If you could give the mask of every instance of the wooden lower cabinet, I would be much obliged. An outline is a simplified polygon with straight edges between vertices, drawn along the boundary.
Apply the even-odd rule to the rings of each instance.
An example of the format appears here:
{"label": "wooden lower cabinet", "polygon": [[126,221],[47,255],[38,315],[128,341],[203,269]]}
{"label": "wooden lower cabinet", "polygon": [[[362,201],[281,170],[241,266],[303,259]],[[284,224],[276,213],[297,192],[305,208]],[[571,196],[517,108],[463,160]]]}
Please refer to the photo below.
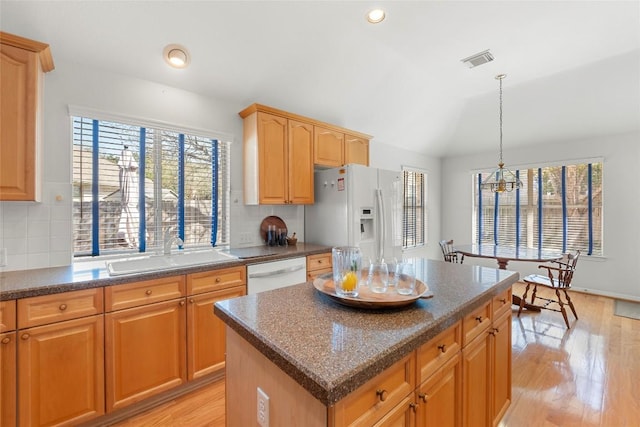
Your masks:
{"label": "wooden lower cabinet", "polygon": [[381,420],[374,424],[374,427],[411,427],[415,426],[415,410],[417,406],[414,402],[413,395],[410,395],[405,398],[385,415]]}
{"label": "wooden lower cabinet", "polygon": [[334,414],[335,426],[399,425],[390,423],[378,424],[387,418],[390,413],[400,409],[401,413],[405,409],[397,407],[408,398],[413,404],[413,392],[415,388],[415,354],[411,353],[364,384],[337,403],[334,408]]}
{"label": "wooden lower cabinet", "polygon": [[[256,401],[256,387],[262,387],[269,396],[279,396],[270,401],[271,426],[295,425],[339,427],[354,426],[434,427],[487,426],[497,425],[510,403],[511,395],[511,310],[502,300],[510,301],[510,292],[498,297],[499,306],[488,301],[349,394],[333,405],[325,406],[227,325],[226,416],[228,425],[254,425],[255,412],[247,410],[246,402]],[[500,316],[493,321],[497,312]]]}
{"label": "wooden lower cabinet", "polygon": [[131,404],[182,384],[186,381],[186,303],[184,298],[180,298],[105,314],[106,378],[106,395],[107,411],[111,411]]}
{"label": "wooden lower cabinet", "polygon": [[74,425],[104,414],[104,324],[102,315],[87,317],[18,331],[18,409],[20,426]]}
{"label": "wooden lower cabinet", "polygon": [[213,313],[213,306],[216,302],[245,295],[247,287],[243,285],[223,290],[210,292],[188,297],[187,314],[187,329],[188,379],[192,380],[217,371],[223,370],[225,365],[225,323]]}
{"label": "wooden lower cabinet", "polygon": [[16,422],[16,394],[17,390],[16,385],[16,332],[4,333],[0,335],[0,425],[5,426],[14,426]]}
{"label": "wooden lower cabinet", "polygon": [[443,426],[452,427],[459,427],[461,424],[461,415],[462,411],[461,404],[461,373],[460,354],[458,352],[436,372],[420,386],[416,393],[417,411],[417,418],[416,427],[439,427]]}
{"label": "wooden lower cabinet", "polygon": [[312,281],[318,276],[323,274],[332,272],[332,252],[327,253],[312,255],[307,256],[306,260],[307,264],[307,280]]}
{"label": "wooden lower cabinet", "polygon": [[511,402],[512,361],[511,354],[512,337],[511,324],[511,311],[509,310],[506,314],[495,320],[493,326],[493,333],[491,336],[491,350],[492,373],[491,377],[492,393],[492,410],[491,414],[494,426],[498,424],[506,412]]}
{"label": "wooden lower cabinet", "polygon": [[490,425],[489,409],[490,397],[490,389],[489,376],[491,367],[490,360],[490,333],[484,332],[471,341],[462,351],[462,356],[463,364],[462,368],[463,374],[463,395],[462,402],[463,426],[467,427],[476,426],[480,426],[484,427]]}

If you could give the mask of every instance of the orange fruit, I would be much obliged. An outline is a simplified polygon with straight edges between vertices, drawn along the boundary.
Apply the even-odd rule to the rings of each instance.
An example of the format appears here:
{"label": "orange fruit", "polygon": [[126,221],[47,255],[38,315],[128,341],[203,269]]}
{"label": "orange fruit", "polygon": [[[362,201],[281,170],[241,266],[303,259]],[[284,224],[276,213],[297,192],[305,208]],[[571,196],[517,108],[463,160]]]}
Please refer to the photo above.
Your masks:
{"label": "orange fruit", "polygon": [[357,281],[357,277],[355,273],[356,272],[349,272],[344,275],[342,283],[342,287],[344,291],[349,291],[347,292],[353,291],[356,289]]}

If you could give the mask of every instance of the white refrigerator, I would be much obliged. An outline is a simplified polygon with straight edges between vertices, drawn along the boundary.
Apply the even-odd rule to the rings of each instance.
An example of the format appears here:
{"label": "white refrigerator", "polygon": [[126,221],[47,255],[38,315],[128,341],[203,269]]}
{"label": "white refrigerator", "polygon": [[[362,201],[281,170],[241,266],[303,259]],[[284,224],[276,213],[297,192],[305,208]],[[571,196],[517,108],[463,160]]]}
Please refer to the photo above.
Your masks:
{"label": "white refrigerator", "polygon": [[401,172],[378,169],[355,164],[350,164],[343,167],[316,171],[314,176],[315,204],[305,206],[305,242],[335,246],[356,246],[360,248],[363,256],[363,264],[367,265],[369,260],[384,260],[389,263],[394,262],[394,258],[400,260],[402,256],[402,208],[403,184]]}

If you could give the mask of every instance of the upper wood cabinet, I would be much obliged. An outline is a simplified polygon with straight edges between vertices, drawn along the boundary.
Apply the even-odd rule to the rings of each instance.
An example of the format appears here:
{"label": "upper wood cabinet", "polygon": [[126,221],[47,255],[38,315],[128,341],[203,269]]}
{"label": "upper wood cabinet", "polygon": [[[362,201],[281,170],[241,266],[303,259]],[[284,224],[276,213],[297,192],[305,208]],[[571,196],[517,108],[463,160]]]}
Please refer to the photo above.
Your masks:
{"label": "upper wood cabinet", "polygon": [[344,159],[344,133],[318,126],[314,126],[314,163],[317,165],[329,167],[339,167],[345,164]]}
{"label": "upper wood cabinet", "polygon": [[312,204],[314,200],[313,191],[313,125],[260,111],[255,111],[244,118],[244,171],[245,177],[244,198],[246,204]]}
{"label": "upper wood cabinet", "polygon": [[344,164],[350,164],[354,163],[369,166],[369,140],[361,137],[345,134],[344,145]]}
{"label": "upper wood cabinet", "polygon": [[41,106],[43,73],[53,70],[54,66],[50,51],[49,45],[6,33],[0,31],[0,85],[2,92],[0,99],[0,200],[9,201],[34,201],[40,198],[38,170],[39,166]]}
{"label": "upper wood cabinet", "polygon": [[244,119],[243,127],[244,153],[244,204],[314,204],[314,183],[313,178],[314,166],[327,167],[339,167],[348,163],[358,163],[368,165],[369,140],[371,136],[346,129],[306,117],[258,104],[252,104],[238,114]]}

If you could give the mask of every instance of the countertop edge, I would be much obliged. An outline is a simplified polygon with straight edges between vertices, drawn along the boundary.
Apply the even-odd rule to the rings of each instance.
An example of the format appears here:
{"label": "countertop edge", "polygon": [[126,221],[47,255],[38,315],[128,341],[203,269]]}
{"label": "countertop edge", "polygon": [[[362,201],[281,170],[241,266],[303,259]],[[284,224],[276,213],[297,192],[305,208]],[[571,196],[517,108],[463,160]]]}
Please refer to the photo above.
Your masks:
{"label": "countertop edge", "polygon": [[[74,265],[58,267],[0,272],[0,301],[4,301],[59,293],[78,290],[104,287],[140,281],[214,270],[307,256],[330,252],[331,246],[300,243],[296,246],[283,249],[278,253],[272,253],[194,266],[180,267],[160,271],[146,272],[116,276],[109,276],[106,272],[106,268],[92,270],[93,278],[77,278],[81,275],[74,271]],[[4,289],[3,284],[9,281],[24,283],[20,289]],[[256,253],[270,250],[265,247],[255,247]],[[239,248],[248,250],[253,248]]]}

